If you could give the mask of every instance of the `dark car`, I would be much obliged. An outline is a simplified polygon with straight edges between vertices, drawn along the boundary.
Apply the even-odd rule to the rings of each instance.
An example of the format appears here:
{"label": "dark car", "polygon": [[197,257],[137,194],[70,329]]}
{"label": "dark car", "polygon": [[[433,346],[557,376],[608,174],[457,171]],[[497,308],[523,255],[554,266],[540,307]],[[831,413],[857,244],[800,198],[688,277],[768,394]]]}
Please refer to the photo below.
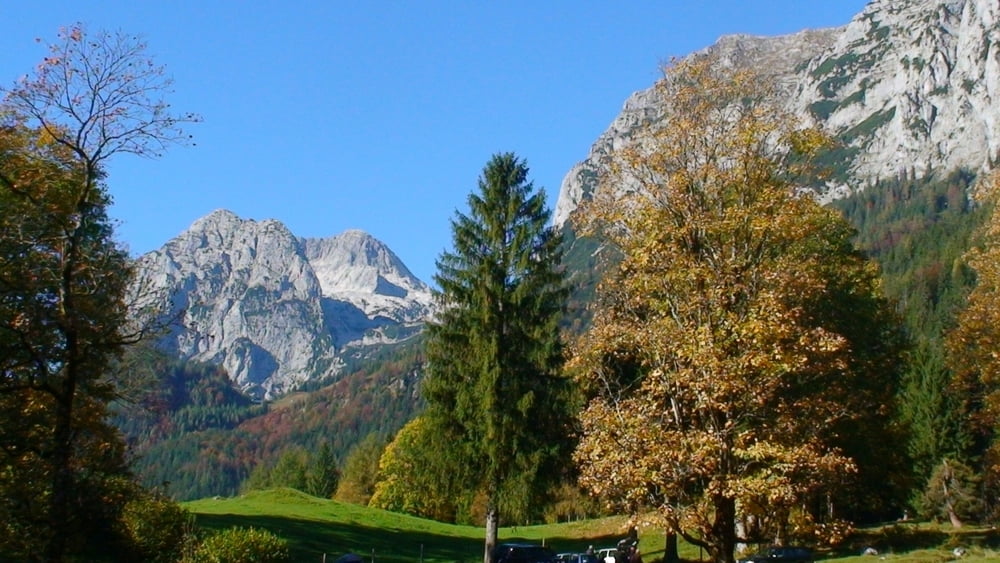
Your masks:
{"label": "dark car", "polygon": [[772,547],[748,557],[738,559],[736,563],[814,563],[814,556],[810,549],[803,547]]}
{"label": "dark car", "polygon": [[585,553],[561,553],[556,556],[556,560],[560,563],[602,563],[598,560],[597,555]]}
{"label": "dark car", "polygon": [[495,546],[493,554],[493,561],[497,563],[556,563],[556,553],[551,549],[542,545],[523,543],[505,543]]}

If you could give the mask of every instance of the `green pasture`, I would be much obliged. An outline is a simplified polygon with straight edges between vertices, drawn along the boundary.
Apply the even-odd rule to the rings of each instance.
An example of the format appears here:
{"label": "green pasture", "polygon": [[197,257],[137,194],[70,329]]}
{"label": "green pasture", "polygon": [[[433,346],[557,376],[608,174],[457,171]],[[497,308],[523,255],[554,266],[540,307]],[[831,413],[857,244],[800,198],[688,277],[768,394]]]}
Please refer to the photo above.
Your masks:
{"label": "green pasture", "polygon": [[[446,563],[482,561],[484,531],[478,527],[445,524],[405,515],[317,498],[291,489],[252,492],[235,498],[204,499],[183,504],[195,515],[200,526],[209,529],[222,529],[235,526],[266,529],[289,541],[294,562],[331,562],[347,552],[359,553],[368,561],[380,563],[411,562]],[[957,531],[933,524],[900,523],[859,532],[837,550],[818,552],[819,559],[846,563],[888,561],[902,563],[939,563],[956,560],[953,550],[958,546],[966,551],[960,560],[968,563],[1000,562],[1000,532],[991,528],[970,528]],[[546,544],[558,552],[584,551],[589,544],[597,548],[613,546],[627,531],[627,521],[623,516],[558,524],[501,528],[500,541],[527,541]],[[664,539],[661,531],[640,528],[640,546],[645,563],[653,563],[662,557]],[[686,561],[709,560],[698,549],[681,542],[680,555]],[[874,547],[879,555],[860,555],[865,547]]]}

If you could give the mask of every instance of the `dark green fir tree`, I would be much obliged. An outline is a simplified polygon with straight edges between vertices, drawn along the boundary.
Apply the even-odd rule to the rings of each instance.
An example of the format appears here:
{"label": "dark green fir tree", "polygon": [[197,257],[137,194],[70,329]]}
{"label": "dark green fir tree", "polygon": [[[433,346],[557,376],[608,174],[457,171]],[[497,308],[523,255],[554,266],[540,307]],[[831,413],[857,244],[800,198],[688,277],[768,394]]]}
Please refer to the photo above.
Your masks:
{"label": "dark green fir tree", "polygon": [[442,444],[438,452],[443,463],[449,466],[454,483],[485,498],[486,562],[491,561],[502,513],[506,523],[521,523],[532,516],[530,509],[559,473],[559,457],[568,451],[569,383],[561,374],[563,354],[558,325],[563,313],[568,292],[561,267],[560,236],[551,228],[544,193],[528,181],[528,166],[512,153],[494,155],[482,171],[477,190],[468,197],[469,214],[457,213],[452,222],[454,250],[442,254],[437,262],[436,293],[440,313],[428,329],[427,352],[428,372],[424,387],[430,426]]}

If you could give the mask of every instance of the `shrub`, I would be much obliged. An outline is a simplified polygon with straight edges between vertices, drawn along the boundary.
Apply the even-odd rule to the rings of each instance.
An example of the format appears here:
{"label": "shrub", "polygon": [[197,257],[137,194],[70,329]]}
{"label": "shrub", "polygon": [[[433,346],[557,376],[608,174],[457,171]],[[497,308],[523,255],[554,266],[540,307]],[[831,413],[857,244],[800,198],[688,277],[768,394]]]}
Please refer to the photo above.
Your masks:
{"label": "shrub", "polygon": [[131,556],[138,561],[168,562],[177,561],[181,556],[186,539],[193,528],[193,520],[189,513],[173,501],[156,493],[131,500],[123,507],[120,519],[120,525]]}
{"label": "shrub", "polygon": [[969,467],[958,461],[945,459],[937,467],[929,478],[918,507],[922,517],[949,520],[958,528],[963,520],[978,520],[983,514],[983,503],[979,495],[980,477]]}
{"label": "shrub", "polygon": [[242,528],[236,527],[212,534],[203,540],[188,557],[184,558],[184,563],[226,563],[238,561],[245,563],[283,563],[291,560],[287,542],[269,531],[251,528]]}

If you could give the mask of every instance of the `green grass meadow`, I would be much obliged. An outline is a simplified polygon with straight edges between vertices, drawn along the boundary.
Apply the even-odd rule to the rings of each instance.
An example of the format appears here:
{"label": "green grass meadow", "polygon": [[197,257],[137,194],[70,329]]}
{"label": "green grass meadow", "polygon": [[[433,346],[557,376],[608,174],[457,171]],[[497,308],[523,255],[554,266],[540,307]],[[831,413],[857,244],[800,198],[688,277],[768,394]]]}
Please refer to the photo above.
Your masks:
{"label": "green grass meadow", "polygon": [[[373,562],[474,563],[482,560],[484,530],[479,527],[454,525],[318,498],[290,489],[251,492],[236,498],[206,499],[184,503],[184,507],[196,515],[198,525],[208,529],[223,529],[236,526],[267,529],[288,541],[294,562],[332,562],[342,554],[354,552]],[[964,528],[958,531],[934,524],[906,523],[861,531],[837,550],[817,553],[819,559],[848,563],[861,562],[938,563],[957,560],[952,551],[956,547],[965,548],[964,562],[1000,562],[1000,532],[991,528]],[[546,544],[557,552],[584,551],[589,544],[597,548],[612,546],[626,534],[627,520],[623,517],[606,518],[558,524],[504,528],[500,529],[500,541],[527,541]],[[661,530],[640,529],[640,547],[645,563],[653,563],[662,557],[664,539]],[[707,555],[682,541],[679,554],[685,561],[708,561]],[[878,555],[860,555],[869,545],[879,551]]]}

